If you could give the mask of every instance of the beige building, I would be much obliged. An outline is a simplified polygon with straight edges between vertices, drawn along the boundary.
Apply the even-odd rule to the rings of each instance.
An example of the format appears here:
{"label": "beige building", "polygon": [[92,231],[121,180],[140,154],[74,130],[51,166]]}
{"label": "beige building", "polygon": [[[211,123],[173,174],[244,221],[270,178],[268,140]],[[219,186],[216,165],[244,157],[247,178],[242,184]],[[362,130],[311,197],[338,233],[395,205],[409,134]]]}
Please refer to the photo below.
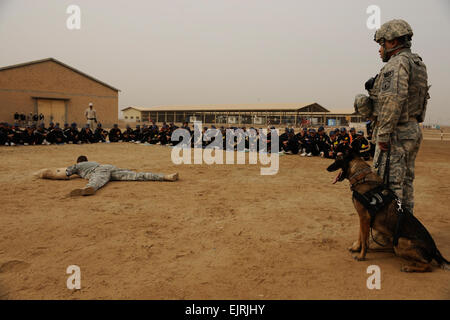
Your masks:
{"label": "beige building", "polygon": [[273,104],[239,104],[217,105],[177,106],[133,107],[128,107],[121,110],[123,120],[130,122],[147,122],[154,121],[158,123],[167,122],[181,123],[186,122],[201,121],[205,124],[236,125],[250,125],[254,126],[271,125],[277,126],[282,125],[303,126],[301,125],[316,126],[322,125],[337,126],[341,125],[345,126],[351,123],[360,123],[363,119],[352,110],[341,110],[332,112],[317,103],[308,103],[304,104],[298,103],[278,103]]}
{"label": "beige building", "polygon": [[62,125],[66,122],[75,122],[81,125],[87,123],[84,114],[90,103],[93,103],[93,107],[97,112],[97,120],[107,128],[118,121],[118,94],[119,90],[53,58],[41,60],[0,68],[0,121],[13,122],[14,112],[29,114],[30,113],[44,114],[46,126],[50,122],[58,122]]}
{"label": "beige building", "polygon": [[141,122],[142,118],[142,113],[141,108],[137,107],[128,107],[126,108],[121,110],[122,112],[122,120],[126,122],[137,122],[137,123]]}

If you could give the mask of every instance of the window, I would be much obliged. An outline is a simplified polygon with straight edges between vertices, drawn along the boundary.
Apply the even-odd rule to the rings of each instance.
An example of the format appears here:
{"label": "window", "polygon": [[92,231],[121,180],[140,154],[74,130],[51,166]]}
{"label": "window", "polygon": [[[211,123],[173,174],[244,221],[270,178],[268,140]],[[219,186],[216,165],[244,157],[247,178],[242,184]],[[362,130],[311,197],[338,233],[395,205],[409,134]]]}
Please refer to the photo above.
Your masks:
{"label": "window", "polygon": [[131,116],[130,119],[133,119],[135,117]]}
{"label": "window", "polygon": [[126,119],[128,119],[128,116],[123,117]]}

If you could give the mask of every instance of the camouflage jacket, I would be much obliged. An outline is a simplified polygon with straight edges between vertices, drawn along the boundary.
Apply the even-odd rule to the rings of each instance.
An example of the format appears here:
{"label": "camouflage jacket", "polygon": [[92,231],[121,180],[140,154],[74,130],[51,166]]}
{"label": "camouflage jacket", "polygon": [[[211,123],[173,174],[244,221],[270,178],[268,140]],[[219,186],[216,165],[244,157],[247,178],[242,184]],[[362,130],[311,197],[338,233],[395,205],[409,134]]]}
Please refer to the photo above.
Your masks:
{"label": "camouflage jacket", "polygon": [[77,174],[83,178],[89,179],[89,178],[91,174],[96,168],[100,166],[100,164],[96,162],[88,161],[90,162],[86,161],[85,162],[81,162],[66,168],[66,175],[69,176],[74,175],[72,174]]}
{"label": "camouflage jacket", "polygon": [[373,90],[373,94],[376,98],[374,105],[374,114],[377,119],[375,132],[376,142],[388,142],[390,138],[390,134],[396,130],[398,125],[406,124],[411,121],[423,122],[425,115],[427,100],[429,99],[426,67],[421,58],[417,54],[413,54],[409,48],[406,48],[393,55],[381,70],[375,82]]}

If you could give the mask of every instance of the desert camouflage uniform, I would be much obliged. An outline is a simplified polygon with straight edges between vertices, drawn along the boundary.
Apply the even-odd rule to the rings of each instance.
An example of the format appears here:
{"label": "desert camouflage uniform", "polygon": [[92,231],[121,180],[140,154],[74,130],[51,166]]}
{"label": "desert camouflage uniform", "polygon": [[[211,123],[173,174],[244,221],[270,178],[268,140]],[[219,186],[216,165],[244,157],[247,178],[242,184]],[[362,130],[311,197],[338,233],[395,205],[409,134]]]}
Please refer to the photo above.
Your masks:
{"label": "desert camouflage uniform", "polygon": [[418,122],[423,122],[428,96],[427,72],[425,65],[417,54],[413,54],[409,48],[404,48],[390,58],[386,64],[381,70],[375,82],[372,94],[376,97],[374,104],[374,115],[377,120],[373,135],[376,142],[376,149],[374,159],[375,165],[379,163],[378,174],[383,178],[386,162],[387,152],[381,152],[378,145],[379,142],[390,142],[391,148],[390,163],[389,186],[402,201],[403,205],[413,212],[414,204],[413,185],[415,160],[423,138]]}
{"label": "desert camouflage uniform", "polygon": [[[374,40],[384,47],[383,61],[387,62],[378,75],[365,83],[370,96],[360,95],[355,96],[355,110],[361,115],[374,121],[375,125],[373,133],[373,139],[376,144],[376,149],[374,157],[374,163],[380,176],[384,177],[387,152],[382,152],[379,148],[379,143],[390,143],[391,149],[389,179],[389,186],[402,201],[403,205],[412,212],[414,206],[413,187],[415,159],[422,141],[422,134],[419,124],[424,121],[427,103],[429,98],[426,67],[421,58],[416,54],[411,53],[411,40],[413,32],[409,24],[403,20],[391,20],[382,25],[376,32]],[[396,47],[387,50],[385,46],[385,40],[401,39]],[[402,49],[390,57],[389,53]]]}
{"label": "desert camouflage uniform", "polygon": [[164,181],[164,174],[157,174],[146,172],[136,172],[126,169],[121,169],[111,165],[101,165],[96,162],[88,162],[81,162],[67,168],[66,173],[67,176],[77,174],[83,178],[90,180],[86,186],[87,187],[91,187],[97,190],[104,186],[109,181]]}

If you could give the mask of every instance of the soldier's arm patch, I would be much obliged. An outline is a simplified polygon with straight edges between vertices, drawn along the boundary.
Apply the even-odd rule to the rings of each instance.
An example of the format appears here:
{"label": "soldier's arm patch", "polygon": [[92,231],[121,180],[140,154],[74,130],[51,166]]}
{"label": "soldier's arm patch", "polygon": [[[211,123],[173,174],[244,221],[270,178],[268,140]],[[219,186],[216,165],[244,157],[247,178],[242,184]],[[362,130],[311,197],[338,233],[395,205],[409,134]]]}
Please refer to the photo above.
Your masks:
{"label": "soldier's arm patch", "polygon": [[394,71],[392,70],[386,72],[385,73],[384,71],[381,86],[382,93],[383,92],[391,91],[389,90],[392,88],[392,84],[394,76]]}

